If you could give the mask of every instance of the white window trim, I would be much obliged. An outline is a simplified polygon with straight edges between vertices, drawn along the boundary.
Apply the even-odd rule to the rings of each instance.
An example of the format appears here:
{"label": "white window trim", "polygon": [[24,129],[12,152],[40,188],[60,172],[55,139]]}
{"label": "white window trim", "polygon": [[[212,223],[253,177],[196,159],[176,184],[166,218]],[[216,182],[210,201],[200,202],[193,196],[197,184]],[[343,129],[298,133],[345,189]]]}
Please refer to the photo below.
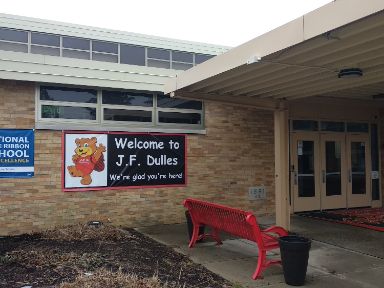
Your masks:
{"label": "white window trim", "polygon": [[110,55],[114,56],[118,56],[118,54],[114,53],[106,52],[92,51],[92,53],[97,54]]}
{"label": "white window trim", "polygon": [[174,60],[171,62],[173,63],[183,64],[192,65],[193,67],[193,63],[189,62],[176,61]]}
{"label": "white window trim", "polygon": [[35,44],[31,43],[30,46],[42,47],[53,48],[57,49],[61,48],[59,46],[55,46],[42,44]]}
{"label": "white window trim", "polygon": [[73,48],[64,48],[63,46],[63,51],[66,51],[64,50],[69,51],[73,51],[84,52],[91,53],[91,50],[85,50]]}
{"label": "white window trim", "polygon": [[0,42],[4,43],[15,44],[20,44],[24,45],[29,46],[29,43],[27,42],[9,41],[10,40],[0,40]]}

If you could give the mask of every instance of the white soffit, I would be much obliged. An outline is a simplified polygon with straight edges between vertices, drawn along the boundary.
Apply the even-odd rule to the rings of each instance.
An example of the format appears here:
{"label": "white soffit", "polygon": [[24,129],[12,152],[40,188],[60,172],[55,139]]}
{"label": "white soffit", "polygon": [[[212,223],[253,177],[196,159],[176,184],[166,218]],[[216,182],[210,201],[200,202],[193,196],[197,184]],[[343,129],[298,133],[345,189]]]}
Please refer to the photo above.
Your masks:
{"label": "white soffit", "polygon": [[[361,99],[365,97],[384,93],[384,0],[337,0],[286,24],[278,28],[180,74],[176,78],[168,80],[164,89],[165,93],[171,93],[181,97],[206,99],[247,104],[254,102],[276,102],[281,99],[288,100],[304,98],[314,96],[320,96]],[[345,79],[338,79],[337,74],[341,68],[356,67],[363,69],[364,76],[352,81]],[[257,62],[248,65],[246,61]]]}

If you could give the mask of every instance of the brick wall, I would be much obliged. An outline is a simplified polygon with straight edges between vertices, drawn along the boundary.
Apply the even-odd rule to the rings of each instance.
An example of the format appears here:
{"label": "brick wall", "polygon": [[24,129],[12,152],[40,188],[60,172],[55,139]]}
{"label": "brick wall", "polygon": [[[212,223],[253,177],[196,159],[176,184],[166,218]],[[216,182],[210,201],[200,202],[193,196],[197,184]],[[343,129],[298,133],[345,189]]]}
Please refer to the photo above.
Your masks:
{"label": "brick wall", "polygon": [[[110,219],[114,224],[133,227],[163,223],[176,223],[185,221],[181,201],[187,197],[195,197],[254,211],[257,216],[274,213],[274,197],[273,176],[274,172],[273,123],[273,113],[207,102],[206,107],[206,135],[188,135],[188,187],[179,188],[110,190],[93,192],[70,192],[65,193],[61,191],[61,131],[39,130],[35,132],[35,177],[28,179],[0,179],[0,235],[17,234],[49,228],[55,226],[100,219],[104,220]],[[35,88],[34,83],[0,80],[0,128],[34,128],[35,111],[34,107],[35,97]],[[248,201],[248,187],[263,184],[267,187],[267,200]]]}

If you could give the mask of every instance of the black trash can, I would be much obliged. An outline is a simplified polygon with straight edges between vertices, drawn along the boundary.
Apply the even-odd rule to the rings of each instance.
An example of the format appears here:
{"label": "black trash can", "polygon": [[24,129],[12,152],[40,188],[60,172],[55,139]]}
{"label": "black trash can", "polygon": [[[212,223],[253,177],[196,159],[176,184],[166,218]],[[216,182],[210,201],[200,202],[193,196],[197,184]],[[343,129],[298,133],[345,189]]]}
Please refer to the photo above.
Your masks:
{"label": "black trash can", "polygon": [[288,285],[296,286],[300,286],[304,285],[307,269],[309,255],[309,251],[311,246],[311,240],[307,238],[298,236],[292,236],[284,236],[279,238],[280,249],[285,281]]}
{"label": "black trash can", "polygon": [[[186,211],[185,212],[186,219],[187,221],[188,232],[189,238],[189,242],[192,238],[193,230],[193,223],[188,210]],[[199,235],[200,235],[204,234],[205,230],[205,226],[203,225],[202,224],[199,228]],[[198,242],[202,242],[202,238],[201,240],[196,241]]]}

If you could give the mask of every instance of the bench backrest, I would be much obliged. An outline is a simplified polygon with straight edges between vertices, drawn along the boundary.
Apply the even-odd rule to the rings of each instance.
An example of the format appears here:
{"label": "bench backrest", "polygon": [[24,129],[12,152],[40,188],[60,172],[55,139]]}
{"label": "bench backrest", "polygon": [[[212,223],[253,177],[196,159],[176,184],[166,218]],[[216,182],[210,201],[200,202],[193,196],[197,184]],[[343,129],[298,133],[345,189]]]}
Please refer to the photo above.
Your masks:
{"label": "bench backrest", "polygon": [[258,243],[262,245],[263,242],[260,229],[257,223],[256,218],[252,213],[241,210],[221,205],[190,198],[184,200],[184,206],[189,210],[193,223],[204,224],[229,233]]}

